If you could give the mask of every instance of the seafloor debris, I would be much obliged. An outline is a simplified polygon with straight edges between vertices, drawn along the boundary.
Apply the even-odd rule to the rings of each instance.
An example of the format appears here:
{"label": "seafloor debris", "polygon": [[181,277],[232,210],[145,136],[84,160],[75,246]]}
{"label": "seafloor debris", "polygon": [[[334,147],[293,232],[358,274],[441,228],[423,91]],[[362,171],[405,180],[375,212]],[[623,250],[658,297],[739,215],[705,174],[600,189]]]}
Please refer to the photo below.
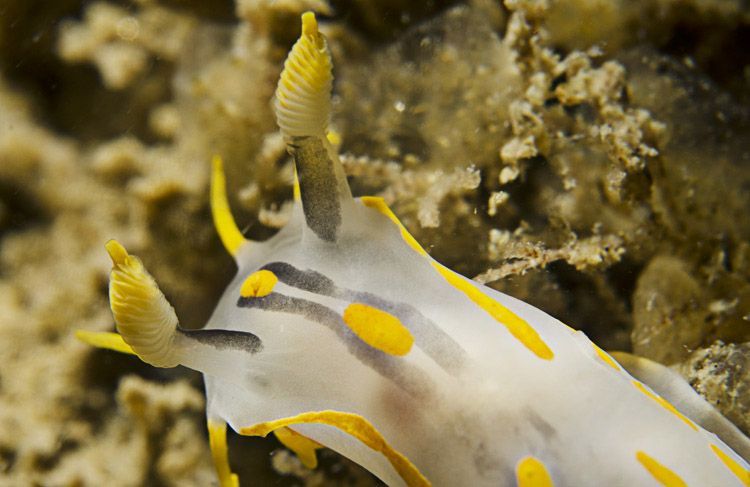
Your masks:
{"label": "seafloor debris", "polygon": [[[750,82],[747,45],[750,11],[742,1],[664,0],[620,1],[472,0],[464,2],[241,0],[206,7],[200,2],[69,0],[44,4],[11,0],[0,6],[0,359],[0,474],[13,484],[66,485],[72,483],[206,485],[211,475],[194,375],[154,376],[126,358],[88,349],[72,339],[73,328],[108,329],[112,325],[106,303],[107,260],[101,245],[114,236],[142,255],[189,326],[201,326],[233,270],[213,233],[207,208],[208,161],[215,152],[225,157],[232,202],[251,237],[262,240],[285,222],[293,173],[272,119],[269,102],[282,57],[297,34],[299,13],[307,8],[331,15],[325,28],[336,57],[335,118],[345,165],[355,192],[384,196],[420,242],[440,261],[547,310],[609,348],[629,349],[679,368],[692,384],[746,431],[749,402],[744,360],[750,316]],[[232,446],[242,478],[261,480],[275,477],[266,454],[278,445],[246,440]],[[309,483],[368,477],[330,455],[320,475],[301,475]],[[292,476],[298,467],[278,454],[273,462]]]}
{"label": "seafloor debris", "polygon": [[747,342],[738,344],[726,344],[718,340],[710,346],[696,351],[676,369],[687,378],[691,385],[723,414],[743,430],[746,434],[750,432],[750,405],[747,400],[750,386],[750,346]]}

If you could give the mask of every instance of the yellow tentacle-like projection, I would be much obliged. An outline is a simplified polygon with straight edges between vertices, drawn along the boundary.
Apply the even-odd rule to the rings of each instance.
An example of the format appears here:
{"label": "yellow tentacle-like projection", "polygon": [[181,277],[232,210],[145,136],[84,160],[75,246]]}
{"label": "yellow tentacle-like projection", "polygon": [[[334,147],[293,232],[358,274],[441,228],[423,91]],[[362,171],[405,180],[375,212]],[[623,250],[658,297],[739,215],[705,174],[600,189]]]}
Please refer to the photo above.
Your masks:
{"label": "yellow tentacle-like projection", "polygon": [[223,167],[223,162],[220,156],[216,155],[212,161],[212,171],[210,197],[212,216],[216,230],[225,248],[230,255],[235,256],[240,248],[247,242],[238,227],[232,215],[226,191],[226,180]]}

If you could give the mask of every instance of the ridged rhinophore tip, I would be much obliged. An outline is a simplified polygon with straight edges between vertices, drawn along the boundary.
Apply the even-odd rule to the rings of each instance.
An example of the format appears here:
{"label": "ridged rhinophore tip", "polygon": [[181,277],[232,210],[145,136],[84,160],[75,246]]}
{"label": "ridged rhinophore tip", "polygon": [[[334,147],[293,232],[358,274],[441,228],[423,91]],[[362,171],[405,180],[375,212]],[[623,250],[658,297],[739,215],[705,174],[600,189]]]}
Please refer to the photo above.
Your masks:
{"label": "ridged rhinophore tip", "polygon": [[117,241],[113,239],[108,241],[105,245],[105,249],[106,249],[114,265],[125,265],[127,259],[129,255],[126,249]]}
{"label": "ridged rhinophore tip", "polygon": [[289,138],[306,136],[325,137],[331,110],[332,64],[325,37],[320,33],[314,13],[307,12],[302,15],[302,34],[288,55],[276,90],[275,109],[278,124],[284,136]]}
{"label": "ridged rhinophore tip", "polygon": [[302,35],[307,36],[312,36],[318,34],[318,27],[316,18],[314,12],[309,11],[302,14]]}

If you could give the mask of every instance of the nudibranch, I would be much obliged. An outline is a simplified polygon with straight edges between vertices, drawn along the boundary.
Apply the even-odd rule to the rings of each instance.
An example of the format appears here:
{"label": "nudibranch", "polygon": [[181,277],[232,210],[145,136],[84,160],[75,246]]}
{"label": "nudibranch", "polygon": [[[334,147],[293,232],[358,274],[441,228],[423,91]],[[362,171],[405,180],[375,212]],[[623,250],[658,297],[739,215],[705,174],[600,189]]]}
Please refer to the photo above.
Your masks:
{"label": "nudibranch", "polygon": [[242,435],[266,435],[272,431],[310,468],[316,465],[316,449],[326,446],[353,460],[390,485],[493,486],[750,486],[747,439],[666,367],[625,355],[612,357],[575,330],[530,305],[469,280],[440,265],[425,252],[379,197],[353,198],[337,154],[328,138],[333,63],[313,13],[302,15],[302,34],[287,57],[275,96],[275,114],[296,167],[294,213],[289,224],[267,242],[246,241],[229,212],[221,160],[214,159],[211,194],[214,221],[223,244],[234,257],[239,270],[203,330],[181,329],[174,311],[139,259],[114,240],[105,245],[113,263],[110,281],[111,306],[118,333],[78,332],[83,341],[130,353],[157,367],[185,366],[204,373],[209,437],[221,486],[239,485],[227,459],[226,424]]}

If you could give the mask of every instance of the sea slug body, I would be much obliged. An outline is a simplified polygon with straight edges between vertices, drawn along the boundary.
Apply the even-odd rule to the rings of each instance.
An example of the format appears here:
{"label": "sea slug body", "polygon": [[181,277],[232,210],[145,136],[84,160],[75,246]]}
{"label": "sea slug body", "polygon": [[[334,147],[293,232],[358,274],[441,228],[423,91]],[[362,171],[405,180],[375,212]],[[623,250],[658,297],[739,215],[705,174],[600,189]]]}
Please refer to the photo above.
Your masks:
{"label": "sea slug body", "polygon": [[296,167],[295,211],[289,224],[265,243],[245,240],[229,212],[220,158],[214,159],[211,197],[214,220],[223,244],[236,260],[238,271],[203,330],[182,330],[174,311],[140,261],[114,240],[106,244],[113,263],[109,296],[118,334],[79,333],[80,338],[95,345],[133,353],[152,365],[164,367],[183,365],[204,373],[211,447],[221,486],[239,485],[229,466],[225,436],[227,424],[240,434],[264,436],[273,431],[309,467],[316,466],[316,449],[326,446],[359,463],[389,485],[492,486],[750,486],[747,439],[665,368],[623,354],[616,360],[579,333],[532,306],[460,276],[430,258],[379,197],[353,198],[337,154],[328,139],[332,77],[331,56],[312,12],[302,15],[302,34],[288,56],[276,92],[275,107],[278,123]]}

